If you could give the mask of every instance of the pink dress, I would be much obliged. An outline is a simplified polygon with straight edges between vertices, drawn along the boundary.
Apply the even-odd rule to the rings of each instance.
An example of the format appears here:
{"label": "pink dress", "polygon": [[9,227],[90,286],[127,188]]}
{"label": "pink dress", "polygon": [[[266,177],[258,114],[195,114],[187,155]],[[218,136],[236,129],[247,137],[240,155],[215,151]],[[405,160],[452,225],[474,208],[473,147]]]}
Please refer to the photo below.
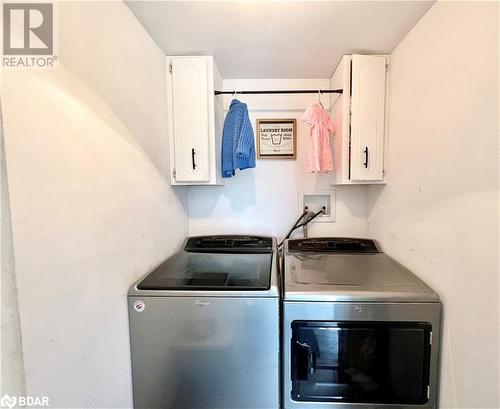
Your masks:
{"label": "pink dress", "polygon": [[328,114],[320,104],[316,103],[309,106],[302,117],[302,121],[310,127],[309,140],[309,145],[308,158],[306,168],[306,172],[320,172],[325,173],[333,170],[333,165],[332,152],[330,142],[330,133],[334,133],[334,126],[333,122]]}

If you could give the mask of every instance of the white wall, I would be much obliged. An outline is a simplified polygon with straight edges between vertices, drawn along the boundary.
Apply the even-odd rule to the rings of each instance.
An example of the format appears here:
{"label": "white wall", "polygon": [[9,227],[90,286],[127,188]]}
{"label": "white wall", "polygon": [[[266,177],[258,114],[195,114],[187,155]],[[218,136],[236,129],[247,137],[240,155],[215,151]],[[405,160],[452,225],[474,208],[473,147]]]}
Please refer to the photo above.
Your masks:
{"label": "white wall", "polygon": [[25,380],[20,323],[18,297],[13,249],[10,209],[6,169],[2,117],[0,111],[1,175],[1,275],[0,279],[1,291],[1,350],[0,363],[1,369],[0,396],[7,394],[11,396],[25,395]]}
{"label": "white wall", "polygon": [[7,166],[25,367],[27,393],[31,395],[48,395],[52,408],[101,407],[131,407],[131,388],[126,293],[130,284],[177,248],[187,233],[187,222],[185,188],[172,190],[165,177],[168,168],[165,114],[165,64],[163,55],[123,2],[68,2],[60,4],[60,67],[54,72],[3,72],[2,88]]}
{"label": "white wall", "polygon": [[389,142],[389,182],[385,188],[369,187],[369,234],[379,239],[385,251],[411,269],[433,287],[440,295],[444,304],[444,331],[441,388],[441,408],[499,408],[499,266],[498,129],[498,3],[437,2],[392,53],[390,73]]}
{"label": "white wall", "polygon": [[[60,7],[60,30],[61,36],[60,55],[65,67],[85,82],[90,88],[95,89],[133,135],[134,141],[139,144],[164,177],[169,175],[169,156],[168,139],[163,137],[166,127],[165,117],[166,109],[164,101],[166,85],[164,55],[127,7],[114,1],[101,1],[97,2],[77,1],[71,6]],[[176,189],[179,195],[185,194],[184,189]]]}
{"label": "white wall", "polygon": [[[234,177],[225,179],[225,186],[213,187],[188,187],[190,234],[236,233],[263,234],[274,235],[282,239],[303,209],[299,201],[299,192],[313,192],[333,189],[336,193],[336,221],[332,223],[312,223],[308,233],[312,235],[332,235],[365,236],[367,227],[366,190],[365,186],[331,187],[329,183],[329,175],[309,174],[305,172],[305,163],[307,156],[307,148],[308,128],[302,123],[301,118],[305,110],[310,104],[318,101],[318,96],[305,94],[297,95],[237,95],[238,99],[248,104],[250,119],[255,130],[256,119],[271,118],[296,118],[298,127],[297,160],[257,160],[255,169],[239,170]],[[312,89],[329,88],[329,79],[310,80],[306,79],[295,80],[270,79],[266,80],[224,80],[224,90],[291,89]],[[330,96],[322,95],[323,105],[328,109]],[[233,96],[224,96],[224,104],[226,111]]]}

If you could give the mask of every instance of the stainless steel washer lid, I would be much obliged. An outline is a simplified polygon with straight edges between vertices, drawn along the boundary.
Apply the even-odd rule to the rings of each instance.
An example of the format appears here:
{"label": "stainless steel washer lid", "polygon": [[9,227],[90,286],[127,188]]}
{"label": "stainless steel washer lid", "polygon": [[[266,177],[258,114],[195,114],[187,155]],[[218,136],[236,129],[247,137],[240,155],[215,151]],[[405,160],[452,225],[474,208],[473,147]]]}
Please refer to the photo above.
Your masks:
{"label": "stainless steel washer lid", "polygon": [[128,292],[129,296],[143,296],[214,297],[270,297],[275,298],[279,297],[279,293],[277,273],[277,248],[276,239],[272,237],[224,235],[225,236],[204,236],[188,237],[180,250],[161,263],[132,285]]}
{"label": "stainless steel washer lid", "polygon": [[[358,252],[355,245],[345,245],[346,240],[351,241],[359,239],[317,238],[313,239],[293,240],[285,241],[285,249],[284,268],[285,274],[284,301],[360,301],[366,302],[375,301],[418,302],[439,302],[439,297],[432,289],[407,269],[388,256],[381,252],[373,241],[373,246],[362,246]],[[341,240],[342,245],[331,244],[336,240]],[[362,248],[368,249],[363,252]]]}

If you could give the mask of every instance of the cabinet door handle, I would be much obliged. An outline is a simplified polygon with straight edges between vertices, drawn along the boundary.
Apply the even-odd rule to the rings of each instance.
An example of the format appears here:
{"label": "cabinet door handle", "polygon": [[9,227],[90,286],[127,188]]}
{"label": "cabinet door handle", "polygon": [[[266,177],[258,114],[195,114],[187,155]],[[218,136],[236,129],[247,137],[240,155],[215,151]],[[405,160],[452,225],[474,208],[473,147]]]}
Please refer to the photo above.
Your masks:
{"label": "cabinet door handle", "polygon": [[369,154],[368,147],[365,147],[364,151],[363,151],[365,155],[365,160],[363,164],[365,168],[368,168],[368,162]]}
{"label": "cabinet door handle", "polygon": [[192,160],[192,167],[194,171],[196,167],[195,158],[195,150],[193,147],[191,152]]}

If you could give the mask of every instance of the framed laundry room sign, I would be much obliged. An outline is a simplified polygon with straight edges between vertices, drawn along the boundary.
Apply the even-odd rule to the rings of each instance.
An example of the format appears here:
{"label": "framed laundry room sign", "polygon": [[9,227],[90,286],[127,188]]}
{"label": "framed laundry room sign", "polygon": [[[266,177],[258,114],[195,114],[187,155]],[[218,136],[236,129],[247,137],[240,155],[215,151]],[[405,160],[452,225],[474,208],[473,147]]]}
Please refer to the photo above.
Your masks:
{"label": "framed laundry room sign", "polygon": [[258,119],[256,128],[257,150],[257,157],[260,159],[296,159],[296,119]]}

